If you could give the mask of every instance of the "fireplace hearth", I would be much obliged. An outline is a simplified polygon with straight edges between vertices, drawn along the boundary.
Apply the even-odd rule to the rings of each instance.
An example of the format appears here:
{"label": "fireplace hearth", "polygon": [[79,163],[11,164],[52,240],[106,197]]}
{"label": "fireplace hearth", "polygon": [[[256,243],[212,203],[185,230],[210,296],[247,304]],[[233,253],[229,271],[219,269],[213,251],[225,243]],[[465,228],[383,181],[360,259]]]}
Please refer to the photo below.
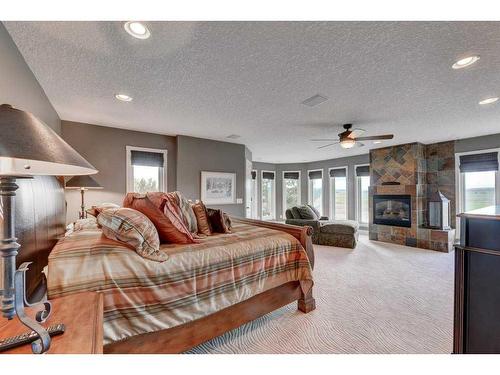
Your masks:
{"label": "fireplace hearth", "polygon": [[373,195],[373,220],[374,224],[386,225],[402,227],[411,227],[411,195]]}

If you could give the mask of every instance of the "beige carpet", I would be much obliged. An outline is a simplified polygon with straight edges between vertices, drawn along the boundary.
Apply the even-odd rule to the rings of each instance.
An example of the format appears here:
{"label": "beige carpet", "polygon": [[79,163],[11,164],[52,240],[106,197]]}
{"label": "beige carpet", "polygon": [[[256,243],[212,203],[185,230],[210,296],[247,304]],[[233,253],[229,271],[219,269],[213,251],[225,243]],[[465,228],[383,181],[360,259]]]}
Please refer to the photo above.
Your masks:
{"label": "beige carpet", "polygon": [[453,253],[447,254],[372,241],[362,234],[358,247],[354,250],[315,245],[316,265],[314,272],[317,309],[307,315],[297,311],[296,304],[291,304],[193,349],[192,353],[450,353],[452,349],[453,305]]}

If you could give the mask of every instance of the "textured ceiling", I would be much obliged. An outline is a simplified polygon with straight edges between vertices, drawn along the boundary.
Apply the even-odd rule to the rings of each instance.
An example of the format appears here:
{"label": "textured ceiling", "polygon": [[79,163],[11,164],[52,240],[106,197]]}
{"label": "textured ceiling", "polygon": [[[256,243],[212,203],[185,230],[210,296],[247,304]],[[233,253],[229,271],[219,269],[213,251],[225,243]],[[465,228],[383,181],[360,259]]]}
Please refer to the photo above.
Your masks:
{"label": "textured ceiling", "polygon": [[[500,132],[500,104],[482,107],[476,103],[487,96],[500,95],[500,22],[462,22],[149,22],[152,38],[145,40],[135,39],[126,34],[120,22],[5,22],[6,27],[62,119],[172,135],[180,134],[222,140],[232,134],[240,135],[236,142],[246,144],[253,152],[254,160],[283,163],[319,160],[365,153],[375,145],[368,141],[365,147],[345,150],[337,146],[321,150],[308,139],[334,136],[341,131],[341,123],[350,122],[367,131],[365,135],[394,132],[395,138],[378,146],[417,141],[426,143]],[[450,68],[455,60],[470,53],[479,54],[482,59],[474,66],[459,71]],[[302,101],[318,93],[330,99],[313,108],[302,105]],[[135,99],[130,103],[117,102],[113,95],[118,92],[128,93]]]}

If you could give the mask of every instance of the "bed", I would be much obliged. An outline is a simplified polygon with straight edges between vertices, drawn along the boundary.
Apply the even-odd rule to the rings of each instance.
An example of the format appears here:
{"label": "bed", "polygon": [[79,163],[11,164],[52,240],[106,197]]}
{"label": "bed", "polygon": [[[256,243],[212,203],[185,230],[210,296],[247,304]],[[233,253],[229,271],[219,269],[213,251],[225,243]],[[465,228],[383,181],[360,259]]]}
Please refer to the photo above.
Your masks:
{"label": "bed", "polygon": [[180,353],[294,301],[298,301],[298,309],[306,313],[315,309],[315,301],[312,294],[314,256],[311,239],[311,228],[237,218],[232,218],[234,224],[232,234],[220,234],[208,237],[196,244],[182,245],[162,245],[162,250],[169,254],[169,259],[162,263],[145,260],[125,245],[105,238],[99,230],[86,230],[77,232],[60,240],[48,256],[48,296],[53,298],[89,290],[102,292],[104,299],[104,353]]}

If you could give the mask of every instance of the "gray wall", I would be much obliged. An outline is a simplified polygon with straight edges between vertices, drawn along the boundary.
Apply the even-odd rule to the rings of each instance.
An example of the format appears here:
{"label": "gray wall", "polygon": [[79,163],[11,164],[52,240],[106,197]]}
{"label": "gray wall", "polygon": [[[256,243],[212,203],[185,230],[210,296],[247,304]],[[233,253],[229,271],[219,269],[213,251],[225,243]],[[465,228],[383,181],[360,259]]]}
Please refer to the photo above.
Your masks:
{"label": "gray wall", "polygon": [[458,153],[472,151],[489,149],[496,148],[500,148],[500,133],[496,134],[485,136],[462,139],[456,141],[455,146],[455,152]]}
{"label": "gray wall", "polygon": [[2,23],[0,23],[0,104],[10,104],[19,109],[27,111],[32,113],[52,128],[59,134],[61,130],[61,122],[57,113],[49,101],[44,91],[28,66]]}
{"label": "gray wall", "polygon": [[[62,121],[62,137],[84,157],[98,169],[99,173],[93,177],[103,186],[103,190],[86,191],[85,195],[87,208],[94,204],[106,202],[121,204],[126,192],[126,146],[133,146],[168,150],[167,163],[167,177],[168,191],[176,190],[176,153],[176,137],[113,128],[66,121]],[[79,191],[67,190],[66,197],[68,208],[68,222],[76,220],[78,216],[79,206]]]}
{"label": "gray wall", "polygon": [[308,179],[307,174],[308,170],[312,170],[323,169],[323,214],[330,217],[329,198],[329,186],[328,169],[336,167],[348,167],[348,219],[355,220],[355,200],[353,199],[355,192],[354,165],[369,164],[369,154],[364,154],[351,157],[332,159],[308,163],[282,164],[277,164],[254,162],[253,169],[258,171],[257,176],[257,185],[259,190],[258,209],[260,214],[261,210],[260,189],[260,179],[262,170],[276,171],[276,216],[278,219],[283,218],[283,208],[282,179],[283,171],[301,171],[301,203],[305,205],[308,201]]}
{"label": "gray wall", "polygon": [[[185,196],[191,199],[200,199],[201,189],[201,171],[224,172],[229,172],[236,173],[236,198],[241,198],[245,203],[245,161],[248,154],[244,145],[198,138],[183,136],[177,136],[177,190],[181,191]],[[242,203],[217,206],[211,206],[223,210],[234,215],[244,217],[245,215],[245,205]]]}

